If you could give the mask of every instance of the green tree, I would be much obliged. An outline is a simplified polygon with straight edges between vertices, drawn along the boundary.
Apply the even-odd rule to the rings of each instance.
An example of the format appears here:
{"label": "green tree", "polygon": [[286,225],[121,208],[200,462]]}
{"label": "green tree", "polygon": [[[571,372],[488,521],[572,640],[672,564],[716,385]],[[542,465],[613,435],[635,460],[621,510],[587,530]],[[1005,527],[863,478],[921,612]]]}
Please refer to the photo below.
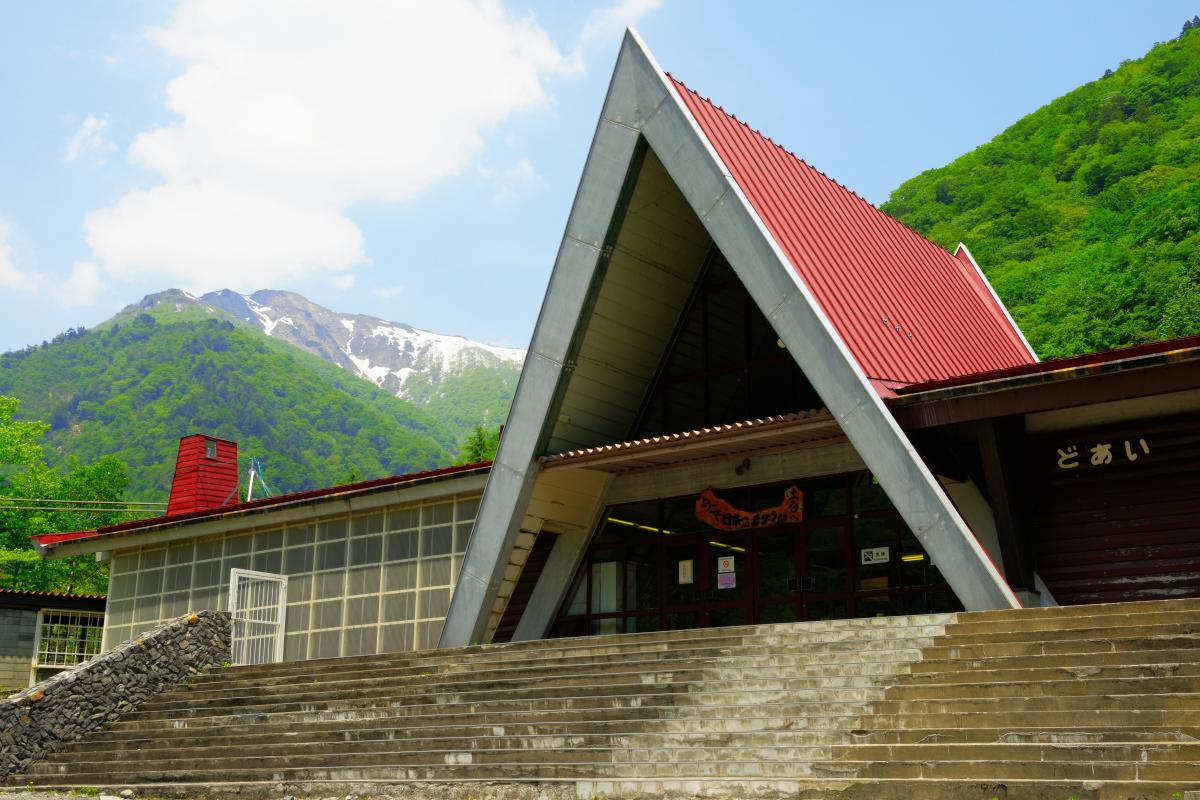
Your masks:
{"label": "green tree", "polygon": [[460,444],[460,457],[455,463],[461,465],[494,460],[497,452],[501,430],[501,425],[488,429],[481,425],[476,425]]}
{"label": "green tree", "polygon": [[914,177],[896,189],[881,208],[948,249],[965,242],[1041,357],[1059,357],[1200,333],[1200,298],[1196,297],[1200,273],[1200,36],[1194,20],[1178,39],[1155,46],[1144,58],[1126,62],[1103,78],[1080,87],[1018,121],[989,142],[945,166]]}
{"label": "green tree", "polygon": [[28,537],[37,534],[89,529],[125,521],[133,517],[116,506],[107,511],[90,510],[123,500],[127,482],[124,466],[111,455],[84,466],[72,459],[67,462],[64,474],[44,464],[40,439],[49,427],[45,423],[14,420],[19,403],[13,398],[0,395],[0,490],[0,588],[103,594],[107,591],[107,566],[88,556],[56,560],[43,559],[35,551]]}

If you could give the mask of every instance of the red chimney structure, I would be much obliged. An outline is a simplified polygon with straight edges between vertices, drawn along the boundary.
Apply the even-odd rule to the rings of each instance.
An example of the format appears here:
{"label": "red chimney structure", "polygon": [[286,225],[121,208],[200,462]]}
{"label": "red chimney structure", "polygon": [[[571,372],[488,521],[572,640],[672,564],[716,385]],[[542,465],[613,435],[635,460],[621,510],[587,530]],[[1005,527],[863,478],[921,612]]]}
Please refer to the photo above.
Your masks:
{"label": "red chimney structure", "polygon": [[193,434],[180,438],[176,464],[167,510],[167,516],[217,508],[225,504],[228,499],[236,502],[235,492],[238,485],[237,443],[201,434]]}

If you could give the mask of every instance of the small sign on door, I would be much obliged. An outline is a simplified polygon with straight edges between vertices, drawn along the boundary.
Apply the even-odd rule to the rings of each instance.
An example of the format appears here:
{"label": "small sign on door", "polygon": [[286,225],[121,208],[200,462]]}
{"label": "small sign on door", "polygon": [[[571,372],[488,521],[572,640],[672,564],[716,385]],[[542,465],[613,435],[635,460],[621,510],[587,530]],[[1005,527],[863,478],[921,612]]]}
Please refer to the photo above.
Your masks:
{"label": "small sign on door", "polygon": [[736,588],[736,572],[727,572],[717,574],[717,589],[729,589]]}
{"label": "small sign on door", "polygon": [[861,559],[861,565],[870,565],[886,563],[890,561],[890,547],[877,547],[875,548],[864,548],[860,551]]}
{"label": "small sign on door", "polygon": [[685,585],[694,583],[694,574],[693,561],[690,559],[678,561],[678,585]]}
{"label": "small sign on door", "polygon": [[731,573],[735,572],[735,557],[731,555],[726,556],[720,556],[717,560],[717,573]]}

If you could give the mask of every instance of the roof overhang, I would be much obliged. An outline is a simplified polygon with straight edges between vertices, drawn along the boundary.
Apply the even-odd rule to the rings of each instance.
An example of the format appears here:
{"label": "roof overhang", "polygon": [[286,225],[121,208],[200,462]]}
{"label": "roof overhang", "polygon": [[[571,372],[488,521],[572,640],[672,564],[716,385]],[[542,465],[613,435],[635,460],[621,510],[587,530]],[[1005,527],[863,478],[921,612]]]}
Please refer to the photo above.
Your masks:
{"label": "roof overhang", "polygon": [[366,512],[388,506],[457,494],[482,491],[490,465],[483,463],[375,480],[361,483],[287,495],[202,512],[143,520],[96,530],[44,535],[32,537],[39,554],[54,558],[181,540],[220,533],[229,533],[350,512]]}
{"label": "roof overhang", "polygon": [[1200,336],[1186,339],[1044,362],[1035,366],[961,379],[926,388],[910,387],[887,402],[894,416],[908,430],[1140,398],[1200,388]]}
{"label": "roof overhang", "polygon": [[752,455],[756,456],[843,443],[847,440],[831,414],[825,409],[758,419],[620,443],[569,451],[545,456],[540,459],[543,469],[585,469],[621,474]]}
{"label": "roof overhang", "polygon": [[47,609],[103,612],[106,607],[106,597],[99,595],[81,595],[65,593],[6,589],[0,589],[0,608],[31,610]]}

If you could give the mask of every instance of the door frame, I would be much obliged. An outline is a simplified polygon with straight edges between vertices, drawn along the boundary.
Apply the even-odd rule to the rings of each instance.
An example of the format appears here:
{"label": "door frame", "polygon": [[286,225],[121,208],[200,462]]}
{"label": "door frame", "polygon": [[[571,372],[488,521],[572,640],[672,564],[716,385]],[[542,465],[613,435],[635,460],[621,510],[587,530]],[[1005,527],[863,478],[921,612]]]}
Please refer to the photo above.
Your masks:
{"label": "door frame", "polygon": [[[288,576],[284,574],[277,574],[239,568],[231,568],[227,604],[231,617],[231,658],[233,647],[232,637],[238,620],[237,596],[238,584],[240,579],[264,580],[280,584],[277,607],[277,626],[272,645],[272,659],[270,663],[277,663],[283,660],[286,629],[286,613]],[[263,620],[249,620],[260,624]]]}

